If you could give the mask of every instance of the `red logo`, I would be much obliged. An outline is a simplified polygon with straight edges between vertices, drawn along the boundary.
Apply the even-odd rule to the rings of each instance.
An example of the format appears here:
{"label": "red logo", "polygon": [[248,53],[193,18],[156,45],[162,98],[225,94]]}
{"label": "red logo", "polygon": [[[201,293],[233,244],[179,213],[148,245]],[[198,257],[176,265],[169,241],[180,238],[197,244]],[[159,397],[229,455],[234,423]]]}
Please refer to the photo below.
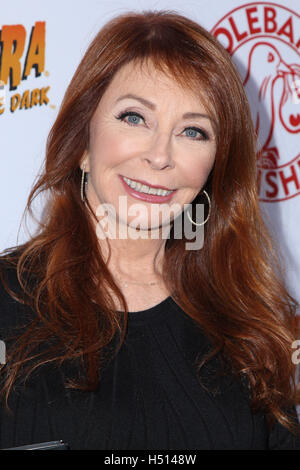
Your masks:
{"label": "red logo", "polygon": [[266,202],[276,202],[292,198],[300,194],[300,160],[299,145],[300,123],[300,67],[299,63],[300,41],[300,16],[295,12],[285,7],[269,2],[256,2],[241,6],[231,11],[220,20],[213,28],[211,32],[223,45],[231,55],[240,73],[248,99],[257,136],[257,178],[260,200]]}

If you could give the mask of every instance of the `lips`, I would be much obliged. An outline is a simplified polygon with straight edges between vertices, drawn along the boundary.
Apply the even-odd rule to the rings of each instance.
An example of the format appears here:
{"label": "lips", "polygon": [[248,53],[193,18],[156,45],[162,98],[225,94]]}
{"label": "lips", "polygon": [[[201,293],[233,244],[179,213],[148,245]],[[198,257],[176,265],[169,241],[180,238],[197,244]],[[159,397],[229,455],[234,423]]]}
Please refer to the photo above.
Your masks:
{"label": "lips", "polygon": [[[128,194],[136,199],[147,202],[152,203],[158,203],[156,204],[164,203],[170,201],[177,192],[177,190],[169,190],[162,187],[156,187],[152,185],[153,190],[161,190],[166,192],[168,194],[162,195],[157,195],[138,191],[133,188],[129,185],[128,185],[123,176],[119,175],[119,177],[124,188]],[[134,180],[139,184],[142,185],[141,181]]]}
{"label": "lips", "polygon": [[126,177],[133,181],[143,184],[150,187],[151,188],[156,189],[160,189],[169,191],[173,191],[175,190],[164,186],[158,185],[153,185],[148,182],[144,180],[138,180],[130,177]]}

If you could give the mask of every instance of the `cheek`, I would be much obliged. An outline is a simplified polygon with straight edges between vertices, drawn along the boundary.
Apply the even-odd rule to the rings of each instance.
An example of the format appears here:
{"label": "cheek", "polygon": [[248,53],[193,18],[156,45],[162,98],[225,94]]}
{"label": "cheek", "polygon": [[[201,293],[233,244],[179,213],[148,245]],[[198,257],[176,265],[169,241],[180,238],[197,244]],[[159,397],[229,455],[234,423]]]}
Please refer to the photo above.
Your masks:
{"label": "cheek", "polygon": [[182,169],[182,174],[184,178],[186,186],[197,189],[205,183],[213,166],[214,162],[214,157],[215,155],[213,151],[210,155],[199,155],[195,158],[190,158],[186,163]]}
{"label": "cheek", "polygon": [[113,167],[132,157],[141,151],[137,142],[124,135],[120,134],[116,137],[116,130],[112,132],[107,132],[94,136],[90,142],[90,150],[92,158],[92,166],[96,167],[100,165],[108,167]]}

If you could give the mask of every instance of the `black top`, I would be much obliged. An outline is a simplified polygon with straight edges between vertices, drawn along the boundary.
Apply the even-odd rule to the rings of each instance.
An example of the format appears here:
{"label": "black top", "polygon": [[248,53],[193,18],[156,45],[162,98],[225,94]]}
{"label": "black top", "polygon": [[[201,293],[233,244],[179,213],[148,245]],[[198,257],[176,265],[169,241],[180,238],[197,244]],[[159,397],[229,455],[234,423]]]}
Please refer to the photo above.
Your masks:
{"label": "black top", "polygon": [[[262,413],[256,414],[251,413],[249,398],[245,388],[238,380],[228,376],[217,379],[218,358],[211,360],[199,376],[212,386],[208,392],[201,386],[197,377],[195,362],[197,355],[202,356],[210,344],[198,325],[169,297],[157,305],[147,310],[129,313],[126,339],[116,358],[109,364],[104,372],[97,391],[89,392],[71,390],[64,387],[64,368],[47,367],[41,369],[28,383],[25,389],[13,393],[10,403],[12,414],[8,414],[2,406],[0,418],[0,449],[47,441],[63,440],[69,444],[71,449],[142,450],[253,449],[300,449],[300,439],[295,437],[277,423],[270,433],[268,429],[265,417]],[[26,309],[9,297],[0,285],[0,322],[1,338],[5,340],[6,332],[10,325],[24,318]],[[10,272],[10,280],[15,283],[13,276]],[[219,390],[215,391],[215,385],[219,385]]]}

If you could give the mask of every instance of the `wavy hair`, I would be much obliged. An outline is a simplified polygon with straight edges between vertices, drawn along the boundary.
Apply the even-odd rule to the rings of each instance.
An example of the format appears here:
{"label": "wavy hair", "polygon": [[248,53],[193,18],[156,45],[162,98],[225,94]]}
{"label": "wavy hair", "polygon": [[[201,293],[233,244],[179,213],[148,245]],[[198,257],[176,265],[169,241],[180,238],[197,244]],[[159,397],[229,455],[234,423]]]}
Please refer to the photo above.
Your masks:
{"label": "wavy hair", "polygon": [[[86,390],[95,390],[99,382],[106,349],[115,337],[119,339],[116,354],[124,340],[128,315],[127,304],[103,258],[93,219],[98,221],[89,204],[83,204],[80,197],[81,172],[79,164],[89,144],[89,124],[101,98],[117,71],[132,60],[141,65],[150,60],[159,69],[184,86],[188,86],[201,94],[217,122],[217,147],[215,163],[204,187],[211,197],[211,216],[205,227],[206,233],[204,247],[200,250],[185,250],[186,239],[169,238],[166,243],[163,267],[163,279],[174,300],[198,323],[214,347],[199,363],[199,372],[206,361],[218,353],[228,361],[232,373],[246,380],[254,411],[263,410],[271,422],[278,421],[292,431],[292,421],[286,409],[296,403],[295,367],[291,359],[293,342],[297,336],[295,325],[296,302],[286,290],[277,251],[261,217],[256,184],[255,136],[248,104],[241,81],[228,53],[205,29],[191,20],[170,11],[147,11],[142,13],[130,12],[112,19],[103,27],[89,46],[70,83],[47,141],[45,166],[29,195],[25,211],[32,214],[32,202],[41,193],[47,193],[48,199],[37,230],[30,240],[20,246],[5,250],[2,257],[16,268],[21,290],[18,294],[5,286],[15,299],[31,306],[34,313],[33,321],[18,338],[9,352],[7,364],[2,368],[5,378],[2,392],[7,399],[18,378],[27,377],[37,368],[47,363],[61,364],[67,361],[78,363],[84,372],[84,380],[71,380],[65,385]],[[113,291],[123,306],[123,315],[116,310],[109,288]]]}

